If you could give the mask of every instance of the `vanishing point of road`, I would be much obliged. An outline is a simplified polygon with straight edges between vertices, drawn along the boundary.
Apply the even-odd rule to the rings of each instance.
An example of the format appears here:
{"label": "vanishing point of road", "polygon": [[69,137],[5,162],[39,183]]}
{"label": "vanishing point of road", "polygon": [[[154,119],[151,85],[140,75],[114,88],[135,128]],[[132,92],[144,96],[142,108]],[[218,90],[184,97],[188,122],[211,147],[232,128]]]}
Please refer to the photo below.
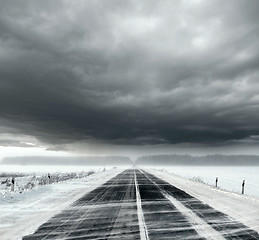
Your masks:
{"label": "vanishing point of road", "polygon": [[133,168],[124,171],[108,181],[101,186],[83,196],[67,208],[39,227],[34,234],[23,237],[23,240],[50,239],[84,239],[99,240],[110,239],[117,240],[121,239],[130,240],[154,240],[175,239],[179,240],[228,239],[243,239],[241,240],[259,239],[259,234],[227,215],[211,207],[205,203],[193,197],[180,189],[145,171]]}

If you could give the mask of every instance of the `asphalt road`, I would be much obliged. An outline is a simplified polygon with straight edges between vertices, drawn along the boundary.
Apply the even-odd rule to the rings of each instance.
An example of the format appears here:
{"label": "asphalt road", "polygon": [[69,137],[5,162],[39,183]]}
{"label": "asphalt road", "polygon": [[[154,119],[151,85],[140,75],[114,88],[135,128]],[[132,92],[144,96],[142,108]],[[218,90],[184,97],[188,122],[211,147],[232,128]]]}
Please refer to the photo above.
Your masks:
{"label": "asphalt road", "polygon": [[145,239],[156,240],[171,239],[184,240],[190,239],[194,240],[211,239],[259,239],[258,233],[202,202],[183,191],[148,173],[140,170],[130,169],[123,172],[96,189],[79,199],[59,214],[55,216],[38,228],[35,233],[24,237],[23,240],[48,239],[125,239],[130,240]]}

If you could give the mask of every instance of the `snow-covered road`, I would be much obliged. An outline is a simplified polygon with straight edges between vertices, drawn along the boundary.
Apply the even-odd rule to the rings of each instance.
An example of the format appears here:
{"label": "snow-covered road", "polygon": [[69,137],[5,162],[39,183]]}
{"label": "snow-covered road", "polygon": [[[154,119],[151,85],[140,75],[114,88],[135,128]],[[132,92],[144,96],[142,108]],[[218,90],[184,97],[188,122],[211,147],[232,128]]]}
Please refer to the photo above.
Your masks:
{"label": "snow-covered road", "polygon": [[134,170],[126,170],[99,187],[79,199],[68,208],[52,218],[48,222],[44,224],[32,235],[23,238],[24,240],[35,239],[107,239],[111,238],[124,239],[139,239],[139,229],[137,213],[136,196],[134,178]]}
{"label": "snow-covered road", "polygon": [[193,196],[179,188],[159,177],[159,173],[153,172],[152,173],[136,169],[128,169],[119,174],[108,181],[80,198],[60,213],[51,218],[37,229],[35,233],[25,236],[23,240],[36,239],[146,239],[154,240],[171,239],[197,239],[259,239],[259,234],[254,230],[250,228],[240,221],[211,206],[206,202],[200,200],[197,196]]}

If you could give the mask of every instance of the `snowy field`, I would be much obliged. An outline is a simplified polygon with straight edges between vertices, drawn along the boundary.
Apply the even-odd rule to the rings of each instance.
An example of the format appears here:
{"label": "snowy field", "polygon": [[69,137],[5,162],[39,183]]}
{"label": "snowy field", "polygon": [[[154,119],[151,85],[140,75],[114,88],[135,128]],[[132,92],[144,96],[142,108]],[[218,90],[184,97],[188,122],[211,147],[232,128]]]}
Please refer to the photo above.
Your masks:
{"label": "snowy field", "polygon": [[[207,184],[211,186],[215,186],[215,180],[218,176],[218,187],[221,189],[237,193],[241,193],[241,185],[243,180],[245,180],[245,195],[259,198],[259,166],[238,166],[234,167],[226,166],[174,166],[172,167],[149,167],[152,168],[162,170],[182,177]],[[89,172],[100,172],[105,169],[108,170],[114,168],[110,166],[72,166],[60,166],[52,165],[54,166],[34,165],[0,165],[0,174],[3,173],[10,174],[14,173],[25,174],[22,178],[18,177],[16,183],[17,186],[16,191],[19,187],[19,182],[23,187],[31,178],[36,177],[47,178],[47,174],[49,173],[57,178],[67,173],[77,173],[79,176]],[[3,190],[6,189],[6,185],[0,184],[0,190],[3,194]],[[0,183],[7,178],[0,176]]]}
{"label": "snowy field", "polygon": [[[176,166],[172,167],[159,167],[161,168],[156,167],[157,169],[189,179],[207,184],[211,186],[215,186],[215,180],[218,176],[218,187],[221,189],[237,193],[241,193],[241,189],[242,181],[245,180],[245,195],[255,197],[259,199],[259,166],[238,166],[234,167],[226,166]],[[151,169],[154,168],[155,170],[155,167],[150,167]]]}
{"label": "snowy field", "polygon": [[0,165],[0,194],[8,197],[11,190],[11,181],[13,176],[15,180],[14,192],[22,193],[31,189],[37,188],[50,183],[51,184],[69,180],[70,179],[74,179],[86,177],[96,172],[101,172],[105,170],[111,169],[113,167],[109,167],[85,166],[74,166],[40,165]]}

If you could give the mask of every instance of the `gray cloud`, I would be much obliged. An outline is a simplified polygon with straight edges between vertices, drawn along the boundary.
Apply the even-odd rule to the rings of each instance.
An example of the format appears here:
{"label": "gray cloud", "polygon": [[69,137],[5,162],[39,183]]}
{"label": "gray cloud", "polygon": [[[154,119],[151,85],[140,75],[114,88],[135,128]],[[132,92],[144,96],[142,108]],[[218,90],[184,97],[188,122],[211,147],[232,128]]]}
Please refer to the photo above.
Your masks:
{"label": "gray cloud", "polygon": [[1,0],[0,21],[0,123],[5,128],[0,129],[3,134],[7,134],[11,131],[33,137],[43,143],[58,145],[84,141],[99,141],[104,143],[124,145],[145,144],[179,144],[184,143],[214,145],[248,140],[259,134],[258,119],[259,97],[258,93],[259,55],[259,4],[257,0],[221,1],[93,1],[32,1],[22,2]]}

